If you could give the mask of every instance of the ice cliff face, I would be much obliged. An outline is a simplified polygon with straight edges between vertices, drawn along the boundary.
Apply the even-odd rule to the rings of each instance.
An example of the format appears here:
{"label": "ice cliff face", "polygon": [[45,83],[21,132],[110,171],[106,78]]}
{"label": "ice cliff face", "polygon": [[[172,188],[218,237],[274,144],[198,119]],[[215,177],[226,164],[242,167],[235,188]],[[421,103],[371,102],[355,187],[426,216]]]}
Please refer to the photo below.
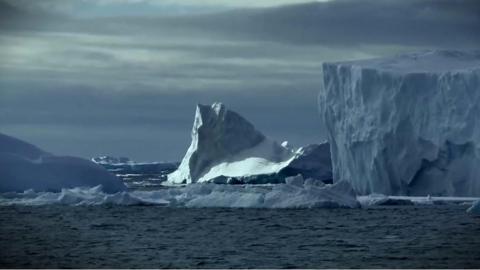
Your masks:
{"label": "ice cliff face", "polygon": [[210,106],[198,105],[192,130],[192,142],[178,169],[168,176],[168,181],[175,184],[186,183],[205,182],[215,180],[224,177],[232,177],[243,178],[258,175],[268,175],[277,174],[284,170],[292,174],[304,172],[313,176],[328,176],[328,172],[322,170],[330,170],[330,161],[329,157],[327,164],[323,164],[319,161],[312,161],[313,156],[326,156],[318,151],[329,151],[328,147],[314,145],[294,151],[266,137],[256,129],[251,123],[235,112],[228,110],[222,103],[215,103]]}
{"label": "ice cliff face", "polygon": [[91,187],[102,185],[103,191],[111,193],[127,189],[120,180],[98,165],[90,161],[75,157],[59,156],[55,156],[42,150],[35,146],[12,137],[0,133],[0,192],[21,191],[32,189],[36,191],[58,191],[63,188],[84,187]]}
{"label": "ice cliff face", "polygon": [[337,63],[324,63],[323,68],[323,76],[324,88],[319,97],[319,103],[323,118],[328,130],[332,157],[334,182],[342,180],[349,181],[355,190],[361,194],[376,193],[404,195],[445,195],[476,196],[480,194],[480,52],[431,51],[403,55],[391,58]]}

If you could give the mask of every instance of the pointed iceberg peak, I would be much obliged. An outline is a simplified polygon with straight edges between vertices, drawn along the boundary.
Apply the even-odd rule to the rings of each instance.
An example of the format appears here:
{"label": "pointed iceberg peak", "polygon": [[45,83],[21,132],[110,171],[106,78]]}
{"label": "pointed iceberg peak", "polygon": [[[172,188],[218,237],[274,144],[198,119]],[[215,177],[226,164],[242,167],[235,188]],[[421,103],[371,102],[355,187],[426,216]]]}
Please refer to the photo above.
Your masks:
{"label": "pointed iceberg peak", "polygon": [[225,156],[230,155],[247,148],[253,147],[265,139],[265,136],[259,131],[247,120],[235,112],[227,109],[222,103],[217,102],[211,105],[206,105],[198,104],[196,112],[194,124],[192,130],[192,143],[200,147],[204,146],[207,147],[206,142],[210,142],[209,149],[221,152]]}
{"label": "pointed iceberg peak", "polygon": [[216,102],[211,105],[197,104],[196,113],[196,118],[204,118],[210,117],[212,116],[208,116],[213,114],[217,117],[221,117],[224,116],[227,110],[224,104],[219,102]]}

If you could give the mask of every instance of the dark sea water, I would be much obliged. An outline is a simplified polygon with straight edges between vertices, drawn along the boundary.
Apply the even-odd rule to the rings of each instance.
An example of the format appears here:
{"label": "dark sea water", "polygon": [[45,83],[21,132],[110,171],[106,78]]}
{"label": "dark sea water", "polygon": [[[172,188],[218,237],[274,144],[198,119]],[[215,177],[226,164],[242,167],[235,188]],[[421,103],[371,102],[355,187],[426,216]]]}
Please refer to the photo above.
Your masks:
{"label": "dark sea water", "polygon": [[419,206],[393,206],[364,209],[293,209],[289,210],[257,209],[215,209],[211,208],[195,209],[154,206],[70,206],[50,205],[46,206],[16,206],[0,207],[0,265],[4,268],[34,267],[49,268],[75,267],[82,268],[261,268],[352,268],[480,268],[480,220],[465,213],[465,206],[453,205]]}

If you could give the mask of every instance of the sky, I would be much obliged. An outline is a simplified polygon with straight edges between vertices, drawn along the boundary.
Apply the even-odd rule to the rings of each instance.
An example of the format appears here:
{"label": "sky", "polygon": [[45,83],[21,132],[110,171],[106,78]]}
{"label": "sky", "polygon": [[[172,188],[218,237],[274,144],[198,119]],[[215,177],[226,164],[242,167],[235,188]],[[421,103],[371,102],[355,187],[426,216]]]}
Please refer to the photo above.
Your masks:
{"label": "sky", "polygon": [[180,161],[190,143],[190,135],[196,103],[208,104],[219,101],[249,120],[266,135],[280,141],[288,140],[294,146],[320,142],[326,138],[316,99],[321,88],[323,62],[362,59],[393,55],[405,52],[432,49],[478,49],[480,42],[480,2],[475,0],[338,0],[309,2],[290,0],[181,0],[0,0],[0,132],[23,139],[55,154],[80,156],[88,158],[100,155],[127,156],[138,161]]}

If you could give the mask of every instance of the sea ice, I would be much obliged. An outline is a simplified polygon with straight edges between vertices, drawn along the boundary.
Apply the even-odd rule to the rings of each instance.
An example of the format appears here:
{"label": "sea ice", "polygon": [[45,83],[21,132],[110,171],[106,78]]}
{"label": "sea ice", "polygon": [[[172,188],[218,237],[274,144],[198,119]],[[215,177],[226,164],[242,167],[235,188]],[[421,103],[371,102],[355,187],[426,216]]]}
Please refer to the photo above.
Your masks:
{"label": "sea ice", "polygon": [[103,192],[101,186],[90,188],[81,188],[63,189],[59,192],[36,192],[31,189],[20,193],[14,192],[0,193],[0,205],[46,205],[51,204],[74,205],[101,205],[105,204],[128,205],[161,205],[173,207],[189,207],[193,208],[216,207],[248,208],[356,208],[360,206],[350,185],[346,181],[323,186],[309,185],[298,185],[282,184],[266,186],[250,185],[221,185],[209,183],[200,183],[173,187],[150,191],[141,191],[121,192],[109,194]]}

